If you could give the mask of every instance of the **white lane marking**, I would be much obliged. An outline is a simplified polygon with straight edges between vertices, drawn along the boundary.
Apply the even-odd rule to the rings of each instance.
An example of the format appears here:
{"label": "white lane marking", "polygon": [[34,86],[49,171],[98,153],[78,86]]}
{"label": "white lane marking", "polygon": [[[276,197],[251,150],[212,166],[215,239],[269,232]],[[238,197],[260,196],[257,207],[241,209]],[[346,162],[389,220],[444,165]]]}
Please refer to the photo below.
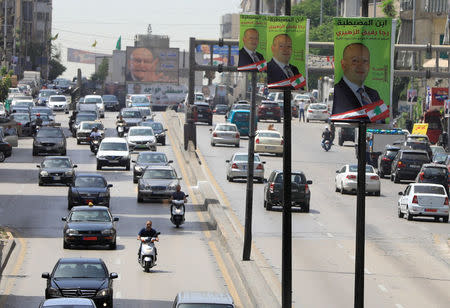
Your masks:
{"label": "white lane marking", "polygon": [[366,274],[371,275],[372,273],[366,268],[364,269]]}
{"label": "white lane marking", "polygon": [[349,257],[351,260],[355,261],[355,256],[351,255],[349,255]]}
{"label": "white lane marking", "polygon": [[319,226],[324,227],[324,224],[318,221],[317,222],[317,223]]}
{"label": "white lane marking", "polygon": [[329,238],[333,238],[334,237],[333,234],[329,233],[327,233],[327,235]]}
{"label": "white lane marking", "polygon": [[117,235],[116,240],[119,240],[120,242],[121,239],[119,235],[118,237]]}
{"label": "white lane marking", "polygon": [[115,298],[121,298],[121,293],[119,290],[117,293],[116,291],[116,295]]}
{"label": "white lane marking", "polygon": [[386,293],[388,292],[387,288],[380,284],[378,286],[380,290]]}
{"label": "white lane marking", "polygon": [[395,307],[398,308],[405,308],[400,304],[395,304]]}
{"label": "white lane marking", "polygon": [[337,246],[342,249],[345,247],[341,244],[339,243],[338,243],[337,242]]}

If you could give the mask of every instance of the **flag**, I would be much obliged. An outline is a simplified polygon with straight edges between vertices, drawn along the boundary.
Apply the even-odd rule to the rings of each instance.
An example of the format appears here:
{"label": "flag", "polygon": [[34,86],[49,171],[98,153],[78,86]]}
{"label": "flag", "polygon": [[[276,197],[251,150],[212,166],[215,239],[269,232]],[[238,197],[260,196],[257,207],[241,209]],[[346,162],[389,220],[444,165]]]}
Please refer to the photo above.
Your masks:
{"label": "flag", "polygon": [[116,50],[121,50],[121,36],[119,36],[119,37],[116,44]]}
{"label": "flag", "polygon": [[330,119],[335,121],[339,121],[353,119],[361,118],[366,116],[365,108],[364,107],[360,107],[360,108],[350,110],[350,111],[345,112],[337,114],[333,114]]}
{"label": "flag", "polygon": [[258,62],[260,64],[257,64],[257,68],[259,72],[268,70],[267,69],[267,61],[265,60]]}
{"label": "flag", "polygon": [[306,81],[304,77],[300,74],[294,76],[290,79],[292,87],[297,90],[298,89],[306,86]]}
{"label": "flag", "polygon": [[389,117],[389,110],[385,103],[384,105],[383,99],[373,103],[369,105],[367,105],[365,110],[371,122],[376,122],[382,120],[383,120],[388,117]]}
{"label": "flag", "polygon": [[244,71],[253,70],[257,69],[259,71],[263,71],[267,69],[267,64],[266,60],[263,60],[258,62],[252,63],[248,65],[237,67],[238,71]]}
{"label": "flag", "polygon": [[96,39],[95,42],[90,46],[95,47],[96,47],[97,43]]}
{"label": "flag", "polygon": [[51,40],[56,40],[58,37],[59,33],[58,33],[53,37],[51,37]]}

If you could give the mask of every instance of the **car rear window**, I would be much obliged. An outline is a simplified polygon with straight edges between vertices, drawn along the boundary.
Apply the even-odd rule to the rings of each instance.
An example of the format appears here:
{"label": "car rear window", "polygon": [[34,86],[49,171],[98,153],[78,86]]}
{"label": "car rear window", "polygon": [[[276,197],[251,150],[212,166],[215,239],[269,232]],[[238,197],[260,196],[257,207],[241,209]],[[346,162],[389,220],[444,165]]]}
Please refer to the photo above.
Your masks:
{"label": "car rear window", "polygon": [[38,132],[36,137],[39,138],[64,138],[64,136],[61,130],[59,129],[40,129]]}
{"label": "car rear window", "polygon": [[258,133],[259,138],[260,137],[277,138],[281,138],[281,135],[279,133],[273,132],[260,132],[262,133]]}
{"label": "car rear window", "polygon": [[216,125],[218,126],[214,129],[217,131],[231,131],[235,132],[236,131],[236,127],[231,125]]}
{"label": "car rear window", "polygon": [[[306,176],[305,178],[304,174],[298,173],[295,173],[291,174],[291,181],[292,183],[301,184],[306,184]],[[283,183],[283,173],[279,173],[281,174],[278,174],[275,180],[276,183]]]}
{"label": "car rear window", "polygon": [[386,157],[390,158],[391,159],[395,158],[396,154],[397,156],[398,150],[388,150],[386,153]]}
{"label": "car rear window", "polygon": [[308,107],[311,109],[319,110],[323,110],[327,109],[327,106],[323,104],[312,104]]}
{"label": "car rear window", "polygon": [[430,194],[435,194],[446,195],[446,193],[443,187],[437,186],[426,186],[418,185],[414,187],[414,191],[415,193]]}
{"label": "car rear window", "polygon": [[427,154],[425,153],[411,153],[405,152],[407,153],[403,153],[401,157],[402,160],[407,160],[424,161],[428,161],[429,159]]}
{"label": "car rear window", "polygon": [[439,177],[447,177],[447,174],[448,172],[446,168],[436,167],[428,167],[424,169],[424,176],[428,178]]}
{"label": "car rear window", "polygon": [[243,112],[239,112],[235,113],[234,117],[234,121],[248,121],[249,119],[249,113]]}
{"label": "car rear window", "polygon": [[165,154],[155,153],[141,153],[138,157],[137,162],[140,163],[163,163],[167,162],[167,158]]}
{"label": "car rear window", "polygon": [[[358,166],[356,165],[350,165],[349,168],[349,172],[358,172]],[[366,173],[375,173],[373,167],[371,166],[366,166]]]}
{"label": "car rear window", "polygon": [[[248,162],[248,155],[246,154],[237,154],[239,155],[235,155],[234,160],[235,161],[239,161]],[[254,158],[254,162],[260,162],[260,157],[255,155]]]}
{"label": "car rear window", "polygon": [[270,108],[279,107],[277,103],[262,103],[261,106],[263,107]]}

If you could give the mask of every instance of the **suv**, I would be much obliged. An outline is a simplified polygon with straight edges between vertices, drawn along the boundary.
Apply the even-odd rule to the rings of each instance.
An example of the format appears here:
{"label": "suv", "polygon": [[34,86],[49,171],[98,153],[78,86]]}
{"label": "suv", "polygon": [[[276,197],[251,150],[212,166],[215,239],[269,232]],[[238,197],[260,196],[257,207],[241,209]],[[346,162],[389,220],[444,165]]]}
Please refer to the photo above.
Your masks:
{"label": "suv", "polygon": [[86,95],[84,98],[84,104],[88,104],[94,102],[97,106],[100,117],[103,118],[105,117],[105,106],[103,101],[102,96],[98,95]]}
{"label": "suv", "polygon": [[197,102],[193,104],[197,111],[197,117],[196,122],[203,122],[209,124],[207,125],[212,125],[212,120],[213,116],[212,111],[208,103]]}
{"label": "suv", "polygon": [[[310,192],[308,184],[309,185],[313,184],[311,180],[306,180],[306,177],[303,172],[292,172],[291,179],[292,186],[291,189],[291,201],[293,206],[299,206],[303,212],[309,212],[310,206]],[[283,170],[274,170],[270,175],[266,184],[264,188],[264,206],[268,211],[271,210],[274,205],[279,206],[283,206]]]}
{"label": "suv", "polygon": [[338,142],[339,146],[342,146],[345,141],[350,141],[355,142],[355,129],[351,127],[341,127],[338,134]]}
{"label": "suv", "polygon": [[277,103],[269,101],[263,101],[260,106],[259,106],[257,111],[258,119],[265,120],[276,120],[279,124],[281,121],[281,109]]}
{"label": "suv", "polygon": [[416,183],[430,183],[439,184],[443,185],[446,190],[448,195],[448,190],[449,172],[446,165],[430,163],[431,164],[423,164],[421,169],[418,174],[416,178]]}
{"label": "suv", "polygon": [[408,139],[401,145],[405,148],[416,150],[422,150],[427,152],[430,159],[431,161],[433,157],[433,155],[429,142],[425,141],[420,141],[412,140]]}
{"label": "suv", "polygon": [[430,163],[430,160],[427,152],[419,150],[411,150],[401,149],[396,156],[392,163],[391,168],[391,172],[390,179],[396,183],[400,183],[401,180],[414,180],[419,172],[423,164]]}
{"label": "suv", "polygon": [[138,126],[141,121],[145,120],[145,117],[143,117],[141,111],[137,108],[122,108],[120,112],[120,114],[126,122],[125,131],[128,131],[129,128],[134,126]]}
{"label": "suv", "polygon": [[119,103],[118,98],[114,95],[103,95],[102,97],[105,107],[105,109],[119,111]]}
{"label": "suv", "polygon": [[112,137],[107,137],[101,141],[97,154],[97,170],[101,170],[103,166],[124,166],[128,172],[130,169],[130,157],[129,148],[126,140],[122,138]]}
{"label": "suv", "polygon": [[66,138],[63,131],[61,127],[41,127],[34,138],[32,151],[32,155],[35,156],[39,155],[41,153],[58,153],[62,156],[66,156]]}
{"label": "suv", "polygon": [[390,175],[391,173],[391,169],[392,161],[395,157],[400,149],[399,147],[396,147],[388,145],[385,148],[384,152],[379,156],[378,161],[378,174],[380,178],[384,178],[385,175]]}

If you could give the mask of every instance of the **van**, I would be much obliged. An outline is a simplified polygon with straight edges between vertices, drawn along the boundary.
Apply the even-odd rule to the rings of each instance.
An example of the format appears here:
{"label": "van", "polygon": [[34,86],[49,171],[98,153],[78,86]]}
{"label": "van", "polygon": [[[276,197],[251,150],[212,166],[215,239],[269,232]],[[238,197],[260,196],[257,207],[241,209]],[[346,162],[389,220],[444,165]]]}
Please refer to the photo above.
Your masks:
{"label": "van", "polygon": [[231,110],[229,115],[227,118],[227,122],[231,123],[236,125],[241,136],[243,135],[248,136],[249,132],[250,112],[249,110]]}

